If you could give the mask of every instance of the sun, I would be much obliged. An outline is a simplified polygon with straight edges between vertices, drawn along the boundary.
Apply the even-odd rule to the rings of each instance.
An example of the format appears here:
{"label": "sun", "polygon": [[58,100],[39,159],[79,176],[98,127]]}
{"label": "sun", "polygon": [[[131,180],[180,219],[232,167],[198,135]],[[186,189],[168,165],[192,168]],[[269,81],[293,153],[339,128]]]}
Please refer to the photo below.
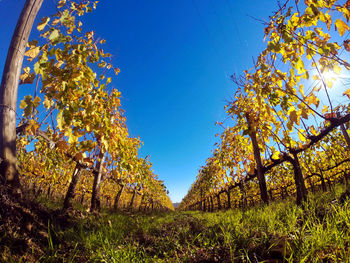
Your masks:
{"label": "sun", "polygon": [[328,70],[324,70],[326,71],[322,72],[322,78],[328,88],[336,87],[338,89],[343,87],[345,83],[347,85],[349,83],[350,75],[341,73],[339,69],[339,71]]}
{"label": "sun", "polygon": [[340,74],[333,72],[335,71],[329,70],[327,71],[323,73],[322,72],[323,78],[327,81],[336,81],[340,76]]}
{"label": "sun", "polygon": [[322,71],[322,76],[326,81],[330,81],[334,82],[341,79],[350,79],[350,75],[346,74],[341,74],[341,70],[339,67],[339,70],[334,71],[330,69],[326,70],[323,73]]}

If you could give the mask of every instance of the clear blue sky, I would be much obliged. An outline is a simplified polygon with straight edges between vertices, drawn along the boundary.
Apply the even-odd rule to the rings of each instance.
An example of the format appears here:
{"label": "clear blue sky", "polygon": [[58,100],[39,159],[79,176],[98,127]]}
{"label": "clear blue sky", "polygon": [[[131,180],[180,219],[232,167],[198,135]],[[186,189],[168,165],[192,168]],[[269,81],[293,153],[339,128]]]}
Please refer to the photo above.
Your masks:
{"label": "clear blue sky", "polygon": [[[252,66],[252,58],[256,57],[266,43],[263,43],[263,25],[251,17],[268,21],[268,17],[277,7],[277,1],[273,0],[159,0],[101,0],[96,11],[84,17],[84,30],[94,30],[96,35],[107,40],[104,49],[116,56],[113,63],[121,69],[121,73],[112,84],[123,93],[122,107],[126,110],[127,123],[131,136],[140,136],[144,144],[141,151],[141,156],[150,155],[154,171],[165,183],[170,192],[170,196],[173,202],[180,202],[195,179],[198,169],[210,155],[216,139],[214,135],[223,129],[214,125],[216,121],[222,121],[225,117],[224,106],[233,94],[234,88],[229,76]],[[3,68],[8,48],[17,19],[25,1],[21,0],[0,0],[0,75]],[[54,12],[57,0],[45,0],[37,20]],[[20,86],[20,94],[31,93],[27,86]]]}

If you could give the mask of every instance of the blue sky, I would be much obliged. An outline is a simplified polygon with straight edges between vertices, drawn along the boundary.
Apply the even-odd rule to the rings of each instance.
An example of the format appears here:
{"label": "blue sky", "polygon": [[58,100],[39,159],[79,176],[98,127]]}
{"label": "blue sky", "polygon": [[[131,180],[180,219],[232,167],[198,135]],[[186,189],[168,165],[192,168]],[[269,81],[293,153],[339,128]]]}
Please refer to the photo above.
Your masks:
{"label": "blue sky", "polygon": [[[173,202],[180,202],[195,179],[198,169],[210,155],[215,139],[215,134],[223,129],[215,125],[215,121],[222,121],[225,117],[224,106],[234,92],[234,86],[229,76],[235,73],[239,73],[252,66],[252,58],[257,56],[266,43],[263,43],[263,25],[252,17],[268,21],[268,17],[277,7],[277,1],[271,0],[252,1],[226,0],[130,0],[126,1],[116,0],[101,0],[96,10],[83,18],[84,30],[94,30],[96,36],[106,39],[104,50],[116,55],[113,63],[121,69],[120,75],[113,81],[113,85],[122,92],[122,105],[126,112],[128,128],[132,136],[140,136],[144,144],[141,150],[141,156],[149,155],[155,172],[165,183],[170,192],[170,196]],[[3,68],[8,48],[17,19],[25,1],[21,0],[0,0],[0,75]],[[37,19],[54,13],[57,0],[45,0]],[[20,95],[31,93],[27,86],[20,86]]]}

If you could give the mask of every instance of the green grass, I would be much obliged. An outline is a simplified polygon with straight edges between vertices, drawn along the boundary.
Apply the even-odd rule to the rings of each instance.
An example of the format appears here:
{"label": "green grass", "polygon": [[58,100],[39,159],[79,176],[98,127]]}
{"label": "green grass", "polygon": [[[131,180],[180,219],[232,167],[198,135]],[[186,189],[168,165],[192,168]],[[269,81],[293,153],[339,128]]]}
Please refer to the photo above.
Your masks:
{"label": "green grass", "polygon": [[290,200],[275,202],[268,206],[261,206],[244,210],[236,209],[211,213],[195,212],[188,212],[158,213],[147,215],[138,213],[130,214],[112,213],[106,209],[99,215],[90,215],[86,214],[74,219],[67,228],[61,228],[49,225],[47,246],[43,247],[43,254],[40,258],[39,262],[262,262],[273,259],[278,259],[282,262],[350,262],[350,204],[349,199],[341,205],[337,200],[344,189],[340,187],[330,193],[319,193],[315,195],[310,195],[309,201],[299,208]]}

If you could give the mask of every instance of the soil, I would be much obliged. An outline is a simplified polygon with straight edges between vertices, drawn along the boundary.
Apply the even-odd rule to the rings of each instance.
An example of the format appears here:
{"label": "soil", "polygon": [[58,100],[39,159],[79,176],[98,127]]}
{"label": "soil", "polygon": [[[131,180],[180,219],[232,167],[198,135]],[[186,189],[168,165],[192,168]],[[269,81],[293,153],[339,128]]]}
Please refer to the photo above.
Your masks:
{"label": "soil", "polygon": [[63,240],[59,240],[53,231],[50,232],[49,228],[64,228],[68,226],[72,223],[68,212],[64,212],[60,210],[52,210],[45,207],[30,198],[23,198],[9,194],[9,189],[0,185],[0,261],[6,262],[10,260],[15,261],[20,259],[24,262],[37,262],[43,254],[42,248],[47,247],[49,241],[55,244],[60,243],[62,248],[68,245]]}

